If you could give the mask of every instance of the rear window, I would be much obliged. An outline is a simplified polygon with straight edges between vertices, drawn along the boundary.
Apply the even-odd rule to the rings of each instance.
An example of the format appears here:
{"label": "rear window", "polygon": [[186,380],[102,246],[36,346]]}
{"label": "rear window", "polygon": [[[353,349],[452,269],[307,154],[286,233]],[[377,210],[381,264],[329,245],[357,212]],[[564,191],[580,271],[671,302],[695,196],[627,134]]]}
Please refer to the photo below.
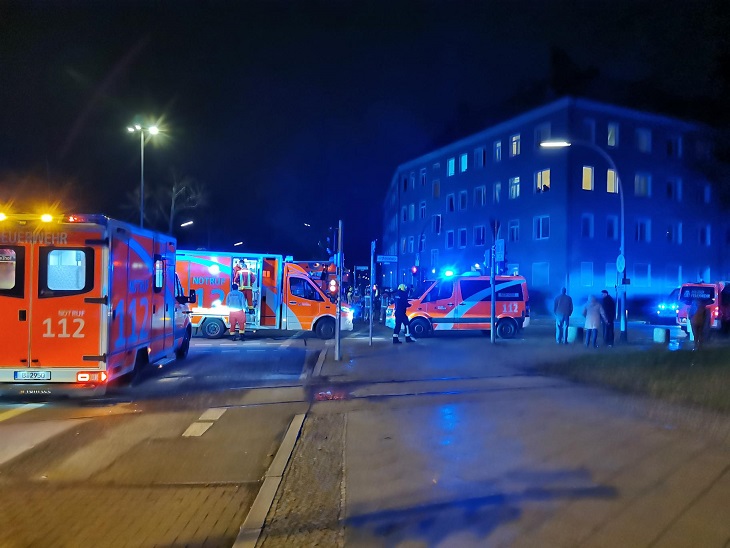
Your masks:
{"label": "rear window", "polygon": [[[489,280],[462,279],[460,283],[462,300],[467,300],[474,301],[476,300],[491,301],[491,285]],[[522,281],[509,281],[507,282],[497,279],[496,293],[497,301],[519,301],[523,300]]]}
{"label": "rear window", "polygon": [[684,302],[690,302],[696,299],[711,301],[715,300],[715,286],[701,286],[689,285],[681,287],[681,295],[680,299]]}
{"label": "rear window", "polygon": [[91,291],[94,285],[93,275],[94,253],[93,248],[63,248],[41,247],[39,251],[39,281],[38,285],[39,297],[43,298],[58,297],[85,293]]}
{"label": "rear window", "polygon": [[24,297],[25,248],[12,246],[10,247],[0,248],[0,295],[15,297]]}

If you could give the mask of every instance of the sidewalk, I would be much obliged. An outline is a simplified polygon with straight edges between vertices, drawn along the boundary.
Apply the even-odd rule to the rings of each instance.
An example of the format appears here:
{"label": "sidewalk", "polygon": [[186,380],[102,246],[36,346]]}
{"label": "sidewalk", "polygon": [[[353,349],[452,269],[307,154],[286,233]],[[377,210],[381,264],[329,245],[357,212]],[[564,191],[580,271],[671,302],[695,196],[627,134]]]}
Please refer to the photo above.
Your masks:
{"label": "sidewalk", "polygon": [[[530,374],[522,367],[539,354],[540,359],[557,359],[590,351],[576,345],[559,346],[550,341],[514,340],[491,346],[487,337],[425,339],[415,344],[394,346],[387,338],[369,346],[367,341],[344,339],[342,362],[333,362],[330,351],[322,369],[323,385],[345,400],[313,404],[258,546],[462,546],[596,546],[726,546],[730,539],[730,437],[694,429],[684,410],[649,400]],[[730,417],[714,417],[719,432],[730,432]]]}

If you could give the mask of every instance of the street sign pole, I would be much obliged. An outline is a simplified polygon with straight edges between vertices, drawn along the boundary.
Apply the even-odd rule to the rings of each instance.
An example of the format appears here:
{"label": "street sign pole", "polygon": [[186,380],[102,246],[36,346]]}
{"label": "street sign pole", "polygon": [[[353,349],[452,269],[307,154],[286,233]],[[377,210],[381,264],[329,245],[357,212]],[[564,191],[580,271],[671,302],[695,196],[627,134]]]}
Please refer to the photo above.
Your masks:
{"label": "street sign pole", "polygon": [[343,221],[340,219],[338,226],[337,242],[336,267],[338,282],[338,287],[336,303],[336,315],[335,338],[335,361],[341,361],[341,347],[340,349],[341,329],[340,327],[342,311],[342,291],[343,269],[343,255],[342,251],[343,243]]}
{"label": "street sign pole", "polygon": [[374,292],[375,268],[375,252],[376,240],[371,241],[370,271],[370,281],[371,289],[370,308],[369,337],[369,346],[372,346],[373,334],[373,304],[375,296]]}

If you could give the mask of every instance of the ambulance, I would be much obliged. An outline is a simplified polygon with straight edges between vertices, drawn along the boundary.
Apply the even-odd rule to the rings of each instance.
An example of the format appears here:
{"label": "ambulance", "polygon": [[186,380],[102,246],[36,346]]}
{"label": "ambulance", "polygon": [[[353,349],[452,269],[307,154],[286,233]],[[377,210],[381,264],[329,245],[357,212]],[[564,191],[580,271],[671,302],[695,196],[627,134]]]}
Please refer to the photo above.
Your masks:
{"label": "ambulance", "polygon": [[70,215],[66,216],[9,214],[0,214],[0,310],[2,341],[0,345],[0,394],[20,396],[94,396],[104,394],[109,382],[126,375],[129,379],[147,365],[187,356],[192,332],[187,304],[194,301],[195,295],[186,296],[175,273],[176,240],[172,237],[98,215]]}
{"label": "ambulance", "polygon": [[[472,275],[466,273],[460,276],[446,276],[431,283],[419,298],[409,299],[410,307],[406,310],[410,323],[410,332],[417,337],[430,335],[435,332],[448,331],[488,331],[492,328],[491,307],[491,280],[489,276]],[[497,335],[501,338],[513,338],[523,328],[530,325],[530,310],[526,279],[521,276],[496,276],[496,293]],[[395,328],[394,306],[390,305],[386,312],[386,327]]]}
{"label": "ambulance", "polygon": [[730,281],[718,281],[710,283],[686,283],[681,286],[679,296],[679,306],[677,310],[677,323],[683,331],[688,332],[688,314],[693,301],[698,299],[704,303],[708,312],[710,329],[728,333],[730,329]]}
{"label": "ambulance", "polygon": [[[230,328],[229,311],[225,305],[226,297],[230,291],[233,283],[238,282],[239,288],[246,296],[249,306],[246,316],[246,330],[254,331],[263,330],[312,331],[322,339],[334,338],[336,323],[336,304],[332,295],[322,289],[304,268],[281,255],[267,254],[178,250],[177,255],[177,273],[185,289],[196,294],[198,305],[192,309],[191,320],[195,334],[214,339],[223,337]],[[340,327],[343,331],[353,331],[353,316],[350,308],[343,305]]]}

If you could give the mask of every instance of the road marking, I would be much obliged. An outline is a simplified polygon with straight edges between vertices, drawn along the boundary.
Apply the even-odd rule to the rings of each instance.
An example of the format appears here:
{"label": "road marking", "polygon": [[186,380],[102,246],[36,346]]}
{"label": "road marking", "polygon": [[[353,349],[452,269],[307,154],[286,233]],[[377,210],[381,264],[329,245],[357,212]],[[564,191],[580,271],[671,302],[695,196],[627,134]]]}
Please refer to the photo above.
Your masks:
{"label": "road marking", "polygon": [[277,491],[301,430],[306,414],[297,414],[292,420],[282,443],[273,461],[265,475],[263,484],[254,501],[234,543],[233,548],[255,548],[268,513],[270,509]]}
{"label": "road marking", "polygon": [[201,421],[216,421],[226,412],[227,408],[210,408],[201,415],[198,420]]}
{"label": "road marking", "polygon": [[313,374],[314,377],[318,377],[321,376],[321,372],[326,356],[328,349],[326,345],[321,351],[314,369]]}
{"label": "road marking", "polygon": [[46,404],[26,404],[0,413],[0,422],[10,419],[14,417],[30,411],[44,406]]}
{"label": "road marking", "polygon": [[203,435],[214,423],[212,422],[196,422],[191,424],[182,435],[184,437],[198,437]]}

